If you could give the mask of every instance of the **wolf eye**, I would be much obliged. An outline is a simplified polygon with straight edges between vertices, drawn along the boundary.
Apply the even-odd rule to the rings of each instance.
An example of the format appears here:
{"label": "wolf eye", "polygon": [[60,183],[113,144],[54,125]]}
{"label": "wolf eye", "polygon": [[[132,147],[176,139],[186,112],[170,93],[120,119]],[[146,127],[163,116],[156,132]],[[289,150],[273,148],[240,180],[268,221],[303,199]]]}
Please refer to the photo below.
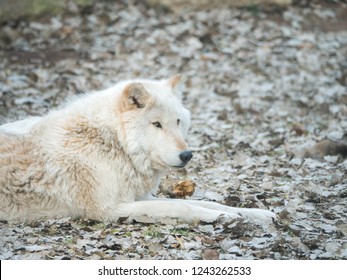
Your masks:
{"label": "wolf eye", "polygon": [[153,122],[152,124],[156,127],[158,128],[162,128],[162,126],[160,122]]}
{"label": "wolf eye", "polygon": [[177,119],[177,125],[179,125],[181,121],[180,119]]}

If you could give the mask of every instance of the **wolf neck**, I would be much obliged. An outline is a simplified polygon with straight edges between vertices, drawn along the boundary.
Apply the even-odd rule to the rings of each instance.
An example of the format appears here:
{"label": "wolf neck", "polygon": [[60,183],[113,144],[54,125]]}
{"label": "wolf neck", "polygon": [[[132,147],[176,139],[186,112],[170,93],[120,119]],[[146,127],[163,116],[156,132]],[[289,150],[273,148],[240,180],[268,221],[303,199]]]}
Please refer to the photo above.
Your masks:
{"label": "wolf neck", "polygon": [[121,132],[116,130],[118,120],[110,118],[105,112],[101,114],[91,114],[90,112],[80,111],[73,114],[66,114],[70,117],[61,123],[63,131],[63,138],[60,142],[73,153],[82,153],[89,157],[95,161],[103,161],[118,167],[121,163],[126,165],[124,170],[133,170],[132,173],[142,178],[143,184],[148,184],[148,188],[152,188],[157,185],[165,170],[156,170],[152,165],[143,151],[134,149],[127,145],[127,140]]}

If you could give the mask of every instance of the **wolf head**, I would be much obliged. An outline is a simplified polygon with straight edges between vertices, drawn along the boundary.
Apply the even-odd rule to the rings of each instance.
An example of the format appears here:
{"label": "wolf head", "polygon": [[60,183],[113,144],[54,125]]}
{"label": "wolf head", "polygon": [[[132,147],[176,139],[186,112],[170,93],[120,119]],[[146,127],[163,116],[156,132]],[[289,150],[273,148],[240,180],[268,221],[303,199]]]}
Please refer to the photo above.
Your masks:
{"label": "wolf head", "polygon": [[185,141],[190,123],[190,114],[188,110],[184,108],[181,102],[181,92],[180,88],[181,80],[181,75],[177,75],[167,80],[154,81],[150,80],[140,80],[128,82],[123,87],[119,104],[119,108],[121,119],[124,140],[131,155],[144,155],[146,160],[150,161],[152,167],[159,170],[171,167],[178,168],[182,168],[189,162],[192,157],[192,153],[189,149]]}

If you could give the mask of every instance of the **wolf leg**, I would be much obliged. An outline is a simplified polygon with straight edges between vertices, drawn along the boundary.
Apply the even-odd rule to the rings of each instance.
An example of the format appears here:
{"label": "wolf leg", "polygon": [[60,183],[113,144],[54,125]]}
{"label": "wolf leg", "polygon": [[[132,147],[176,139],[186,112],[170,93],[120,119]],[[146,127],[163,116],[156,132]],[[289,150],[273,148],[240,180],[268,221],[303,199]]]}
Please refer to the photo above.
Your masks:
{"label": "wolf leg", "polygon": [[172,200],[169,199],[165,200],[157,200],[137,201],[129,203],[124,203],[118,206],[116,216],[119,217],[129,217],[130,219],[143,216],[147,216],[154,219],[171,218],[176,218],[188,222],[197,222],[199,221],[212,222],[222,217],[231,219],[240,218],[238,213],[227,212],[215,209],[211,209],[190,203],[184,200]]}
{"label": "wolf leg", "polygon": [[203,201],[187,200],[187,202],[193,205],[196,205],[210,209],[221,211],[229,213],[234,213],[239,215],[243,217],[247,217],[248,218],[255,221],[259,220],[260,221],[265,221],[274,218],[276,218],[276,215],[272,212],[268,210],[256,208],[239,208],[226,206],[215,202]]}
{"label": "wolf leg", "polygon": [[248,218],[256,222],[267,222],[272,220],[272,218],[276,218],[276,215],[272,212],[268,210],[256,208],[239,208],[226,206],[219,203],[207,201],[193,200],[189,200],[175,199],[175,200],[163,198],[158,198],[151,196],[146,196],[146,199],[157,201],[179,201],[190,204],[190,205],[198,207],[217,211]]}

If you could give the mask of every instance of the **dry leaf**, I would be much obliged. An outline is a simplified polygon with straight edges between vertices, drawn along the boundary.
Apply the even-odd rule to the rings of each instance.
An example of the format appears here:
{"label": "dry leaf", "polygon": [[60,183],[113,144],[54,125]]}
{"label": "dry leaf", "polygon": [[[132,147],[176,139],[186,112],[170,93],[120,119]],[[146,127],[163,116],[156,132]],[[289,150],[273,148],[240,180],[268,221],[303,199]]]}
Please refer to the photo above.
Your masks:
{"label": "dry leaf", "polygon": [[218,260],[219,258],[219,252],[217,250],[209,249],[205,249],[207,250],[203,250],[201,256],[202,254],[202,259],[205,260]]}

